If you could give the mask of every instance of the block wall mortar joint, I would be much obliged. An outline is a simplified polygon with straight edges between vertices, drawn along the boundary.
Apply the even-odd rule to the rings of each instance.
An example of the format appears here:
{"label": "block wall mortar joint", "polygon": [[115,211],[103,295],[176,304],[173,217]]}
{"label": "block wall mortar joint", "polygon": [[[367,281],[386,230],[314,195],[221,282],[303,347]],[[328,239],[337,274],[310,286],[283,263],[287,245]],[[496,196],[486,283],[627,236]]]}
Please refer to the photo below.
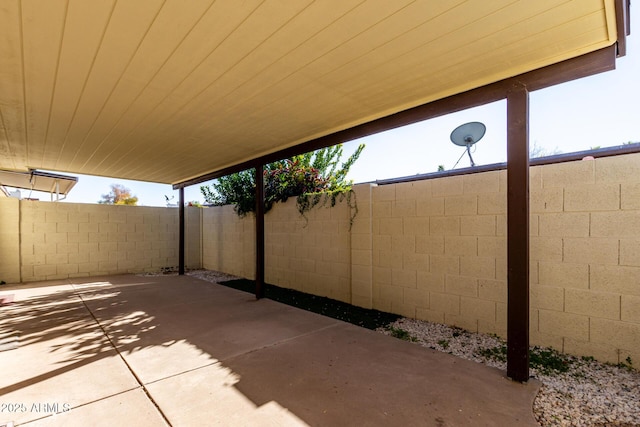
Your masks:
{"label": "block wall mortar joint", "polygon": [[618,320],[622,321],[622,295],[621,295],[617,298],[619,298],[619,305]]}
{"label": "block wall mortar joint", "polygon": [[622,184],[619,184],[618,187],[618,196],[619,194],[618,201],[618,210],[622,210]]}
{"label": "block wall mortar joint", "polygon": [[22,206],[23,202],[21,199],[18,203],[18,233],[19,237],[18,242],[18,268],[19,272],[18,273],[18,277],[21,284],[23,280],[22,266],[23,266],[22,254],[23,236],[22,229],[23,213]]}

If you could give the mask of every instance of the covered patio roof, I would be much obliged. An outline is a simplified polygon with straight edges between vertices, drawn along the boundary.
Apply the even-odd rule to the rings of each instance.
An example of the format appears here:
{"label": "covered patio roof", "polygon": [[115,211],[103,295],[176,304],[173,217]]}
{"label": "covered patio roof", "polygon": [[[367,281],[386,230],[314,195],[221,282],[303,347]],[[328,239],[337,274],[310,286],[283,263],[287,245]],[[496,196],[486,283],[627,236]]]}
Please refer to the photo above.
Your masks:
{"label": "covered patio roof", "polygon": [[[184,273],[184,187],[248,167],[256,167],[256,200],[263,200],[262,167],[267,162],[500,99],[507,99],[508,376],[518,381],[528,381],[529,307],[529,91],[615,68],[615,58],[624,54],[629,26],[629,0],[494,0],[453,0],[439,1],[415,0],[275,1],[194,0],[189,2],[155,0],[47,1],[3,1],[0,17],[0,169],[19,171],[42,169],[172,184],[180,190],[180,274]],[[260,299],[264,280],[264,204],[256,203],[256,296]]]}
{"label": "covered patio roof", "polygon": [[0,18],[0,169],[20,171],[39,169],[177,184],[406,110],[606,48],[617,43],[618,53],[624,54],[624,38],[629,28],[626,0],[463,1],[399,1],[353,0],[337,2],[289,1],[122,1],[108,0],[88,2],[70,0],[30,1],[3,1]]}

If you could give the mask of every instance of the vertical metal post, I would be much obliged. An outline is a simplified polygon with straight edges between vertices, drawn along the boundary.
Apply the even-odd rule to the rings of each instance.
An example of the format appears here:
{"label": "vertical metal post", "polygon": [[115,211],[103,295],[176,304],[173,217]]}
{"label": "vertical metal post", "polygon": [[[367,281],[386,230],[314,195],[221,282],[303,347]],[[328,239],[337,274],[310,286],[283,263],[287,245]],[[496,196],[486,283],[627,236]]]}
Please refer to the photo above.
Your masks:
{"label": "vertical metal post", "polygon": [[180,187],[179,190],[179,255],[179,268],[178,275],[184,275],[185,271],[185,218],[184,187]]}
{"label": "vertical metal post", "polygon": [[508,230],[507,239],[508,252],[507,257],[508,268],[507,371],[507,376],[515,381],[526,382],[529,378],[529,206],[529,94],[525,85],[517,84],[507,93],[507,226]]}
{"label": "vertical metal post", "polygon": [[256,299],[260,299],[264,297],[264,286],[265,264],[264,260],[265,254],[264,212],[264,177],[263,179],[264,168],[262,164],[258,164],[255,169],[256,215],[255,214],[256,245],[256,272],[255,276],[256,290]]}

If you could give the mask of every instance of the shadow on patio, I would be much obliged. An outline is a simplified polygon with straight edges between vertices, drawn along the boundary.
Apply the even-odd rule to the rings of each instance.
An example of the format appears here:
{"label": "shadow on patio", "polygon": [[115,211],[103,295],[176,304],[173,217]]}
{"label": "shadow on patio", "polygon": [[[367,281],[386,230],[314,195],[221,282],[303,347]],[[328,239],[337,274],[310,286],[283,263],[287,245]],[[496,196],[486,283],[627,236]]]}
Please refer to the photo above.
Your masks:
{"label": "shadow on patio", "polygon": [[4,407],[0,420],[21,423],[37,420],[37,425],[166,425],[283,425],[515,425],[536,425],[531,409],[538,383],[523,385],[508,381],[500,371],[423,348],[365,329],[268,300],[256,301],[251,295],[186,276],[141,277],[131,276],[107,277],[3,287],[2,293],[15,294],[15,303],[0,307],[0,334],[6,342],[17,341],[17,348],[0,352],[0,394]]}

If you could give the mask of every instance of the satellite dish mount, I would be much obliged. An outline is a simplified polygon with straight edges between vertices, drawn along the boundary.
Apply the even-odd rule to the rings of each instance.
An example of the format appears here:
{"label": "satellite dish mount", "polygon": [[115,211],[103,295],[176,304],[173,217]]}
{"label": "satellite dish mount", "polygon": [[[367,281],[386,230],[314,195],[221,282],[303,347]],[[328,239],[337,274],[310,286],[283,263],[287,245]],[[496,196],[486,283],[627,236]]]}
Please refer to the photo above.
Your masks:
{"label": "satellite dish mount", "polygon": [[[466,147],[466,153],[468,154],[472,168],[475,164],[471,154],[471,147],[479,141],[485,135],[486,127],[482,122],[470,122],[459,126],[451,132],[450,138],[453,143],[458,146]],[[453,167],[454,169],[464,155],[464,152]]]}

